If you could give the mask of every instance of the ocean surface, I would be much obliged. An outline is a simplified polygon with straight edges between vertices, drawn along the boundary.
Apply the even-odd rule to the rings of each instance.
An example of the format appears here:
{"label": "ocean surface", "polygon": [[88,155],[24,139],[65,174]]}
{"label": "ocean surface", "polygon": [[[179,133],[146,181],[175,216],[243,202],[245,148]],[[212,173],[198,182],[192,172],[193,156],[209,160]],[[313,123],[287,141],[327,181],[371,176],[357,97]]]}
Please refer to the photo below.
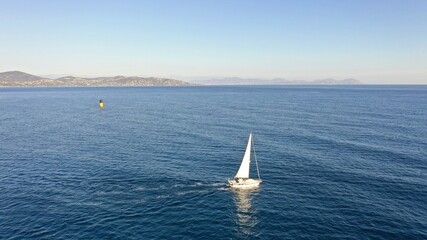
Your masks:
{"label": "ocean surface", "polygon": [[[272,86],[89,88],[0,88],[0,239],[427,239],[427,86]],[[250,131],[254,132],[254,144],[263,182],[258,190],[234,191],[227,188],[226,179],[236,173],[243,155]],[[99,110],[98,99],[104,99],[105,109]],[[253,167],[251,175],[257,175]]]}

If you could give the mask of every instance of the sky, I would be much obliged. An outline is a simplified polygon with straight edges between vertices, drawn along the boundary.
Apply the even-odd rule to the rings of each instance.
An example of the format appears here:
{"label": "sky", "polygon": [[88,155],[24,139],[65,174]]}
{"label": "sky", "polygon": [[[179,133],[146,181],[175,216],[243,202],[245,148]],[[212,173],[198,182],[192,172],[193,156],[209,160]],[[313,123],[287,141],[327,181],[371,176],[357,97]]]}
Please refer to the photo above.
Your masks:
{"label": "sky", "polygon": [[50,0],[0,0],[0,72],[18,70],[37,75],[113,76],[117,75],[171,77],[179,79],[195,79],[225,77],[260,78],[264,79],[281,78],[292,80],[309,80],[329,78],[341,79],[354,78],[365,83],[380,84],[427,84],[427,0],[359,0],[355,1],[309,0],[204,0],[108,1]]}

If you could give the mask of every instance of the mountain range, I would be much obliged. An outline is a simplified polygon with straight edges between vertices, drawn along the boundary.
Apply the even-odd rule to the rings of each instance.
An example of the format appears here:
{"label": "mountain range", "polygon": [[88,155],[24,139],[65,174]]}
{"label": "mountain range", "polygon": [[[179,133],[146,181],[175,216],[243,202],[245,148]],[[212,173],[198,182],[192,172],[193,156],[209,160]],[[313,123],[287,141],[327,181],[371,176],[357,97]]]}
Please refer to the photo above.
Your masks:
{"label": "mountain range", "polygon": [[282,78],[267,79],[249,78],[244,78],[233,77],[229,78],[219,78],[199,80],[194,80],[190,82],[205,85],[350,85],[363,84],[363,83],[355,79],[350,78],[346,79],[338,80],[330,78],[324,79],[320,79],[311,81],[297,80],[289,80]]}
{"label": "mountain range", "polygon": [[310,81],[296,80],[289,80],[282,78],[267,79],[249,78],[240,78],[236,77],[226,78],[217,78],[200,80],[184,81],[166,78],[148,77],[139,77],[135,76],[129,77],[122,76],[108,77],[96,77],[90,78],[70,76],[55,78],[50,78],[33,75],[19,71],[10,71],[0,73],[0,87],[3,86],[180,86],[203,85],[347,85],[364,84],[357,80],[350,78],[341,80],[337,80],[330,78]]}
{"label": "mountain range", "polygon": [[41,77],[18,71],[0,72],[0,86],[183,86],[196,85],[191,83],[174,79],[150,77],[145,78],[143,77],[127,77],[123,76],[107,77],[86,78],[69,76],[53,79]]}

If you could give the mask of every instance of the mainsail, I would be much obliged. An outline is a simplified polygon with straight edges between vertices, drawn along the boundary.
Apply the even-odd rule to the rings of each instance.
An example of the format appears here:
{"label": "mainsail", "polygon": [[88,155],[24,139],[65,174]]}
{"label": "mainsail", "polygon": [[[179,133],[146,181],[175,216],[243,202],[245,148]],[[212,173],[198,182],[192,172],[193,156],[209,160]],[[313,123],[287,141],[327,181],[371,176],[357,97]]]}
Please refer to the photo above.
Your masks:
{"label": "mainsail", "polygon": [[249,178],[250,166],[251,144],[252,146],[252,133],[250,133],[249,138],[249,140],[247,146],[242,162],[238,171],[235,177],[236,178]]}

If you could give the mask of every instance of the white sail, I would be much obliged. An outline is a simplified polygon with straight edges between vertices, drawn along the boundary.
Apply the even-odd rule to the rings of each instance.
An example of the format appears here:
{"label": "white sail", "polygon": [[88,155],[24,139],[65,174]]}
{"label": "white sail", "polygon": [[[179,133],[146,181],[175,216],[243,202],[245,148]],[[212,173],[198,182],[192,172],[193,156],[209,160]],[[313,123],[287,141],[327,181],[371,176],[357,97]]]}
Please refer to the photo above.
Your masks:
{"label": "white sail", "polygon": [[249,138],[249,140],[247,146],[242,162],[238,171],[235,177],[236,178],[249,178],[250,166],[250,161],[252,137],[252,133],[250,133]]}

